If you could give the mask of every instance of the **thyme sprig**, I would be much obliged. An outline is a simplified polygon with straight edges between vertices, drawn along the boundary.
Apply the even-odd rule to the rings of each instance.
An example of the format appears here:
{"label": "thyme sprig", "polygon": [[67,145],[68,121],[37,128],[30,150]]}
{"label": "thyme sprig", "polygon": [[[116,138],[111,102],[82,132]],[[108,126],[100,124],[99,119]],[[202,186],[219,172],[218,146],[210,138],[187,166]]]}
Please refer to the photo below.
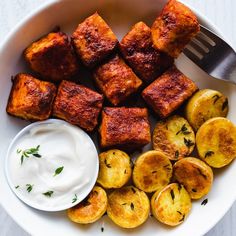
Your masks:
{"label": "thyme sprig", "polygon": [[213,104],[214,104],[222,97],[217,94],[212,97],[214,99]]}
{"label": "thyme sprig", "polygon": [[184,142],[187,147],[190,148],[190,147],[195,145],[195,144],[192,140],[184,138]]}
{"label": "thyme sprig", "polygon": [[215,152],[210,150],[206,152],[204,157],[206,158],[212,156],[214,153]]}
{"label": "thyme sprig", "polygon": [[47,197],[51,197],[54,192],[55,191],[48,191],[44,193],[41,193]]}
{"label": "thyme sprig", "polygon": [[207,198],[203,200],[201,204],[202,205],[206,205],[208,203],[208,199]]}
{"label": "thyme sprig", "polygon": [[54,177],[57,175],[58,175],[63,171],[64,167],[65,166],[60,166],[62,167],[59,167],[55,170]]}
{"label": "thyme sprig", "polygon": [[29,193],[32,191],[33,187],[34,186],[30,184],[26,184],[27,190]]}
{"label": "thyme sprig", "polygon": [[181,128],[176,134],[177,136],[179,133],[183,133],[185,135],[189,134],[192,132],[188,130],[186,126],[186,124],[184,124]]}
{"label": "thyme sprig", "polygon": [[24,158],[34,157],[39,158],[41,158],[41,155],[37,152],[39,152],[40,145],[36,145],[38,146],[34,148],[24,149],[26,150],[17,149],[17,154],[21,154],[21,165],[23,164],[24,160]]}
{"label": "thyme sprig", "polygon": [[75,194],[73,200],[72,198],[72,203],[75,203],[76,202],[78,198],[77,199],[77,194]]}

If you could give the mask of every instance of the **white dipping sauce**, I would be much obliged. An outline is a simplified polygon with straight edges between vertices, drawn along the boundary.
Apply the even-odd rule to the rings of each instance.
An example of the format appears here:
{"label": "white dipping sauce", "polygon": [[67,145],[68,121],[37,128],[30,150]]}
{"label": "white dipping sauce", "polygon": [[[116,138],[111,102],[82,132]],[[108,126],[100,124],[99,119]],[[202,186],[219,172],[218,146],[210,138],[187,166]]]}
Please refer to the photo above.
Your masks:
{"label": "white dipping sauce", "polygon": [[[36,122],[27,127],[17,136],[11,145],[8,152],[7,167],[7,174],[11,187],[18,197],[31,206],[41,210],[52,211],[62,210],[77,204],[90,192],[96,181],[98,170],[98,157],[96,149],[93,143],[87,134],[82,130],[63,121],[57,120],[49,120],[45,122]],[[37,151],[32,153],[37,155],[27,154],[29,156],[24,158],[21,164],[21,158],[23,151],[35,148],[40,145]]]}

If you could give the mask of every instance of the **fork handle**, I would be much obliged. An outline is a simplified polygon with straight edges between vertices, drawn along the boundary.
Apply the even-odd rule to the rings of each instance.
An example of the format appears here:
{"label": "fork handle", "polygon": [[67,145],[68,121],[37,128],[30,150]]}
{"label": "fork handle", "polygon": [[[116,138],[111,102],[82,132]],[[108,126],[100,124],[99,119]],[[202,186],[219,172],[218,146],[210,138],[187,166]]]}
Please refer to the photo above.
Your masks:
{"label": "fork handle", "polygon": [[212,70],[211,75],[214,77],[234,83],[236,86],[236,53],[233,51],[230,52],[230,53],[226,55],[223,61],[222,61],[220,66],[218,68],[217,66]]}

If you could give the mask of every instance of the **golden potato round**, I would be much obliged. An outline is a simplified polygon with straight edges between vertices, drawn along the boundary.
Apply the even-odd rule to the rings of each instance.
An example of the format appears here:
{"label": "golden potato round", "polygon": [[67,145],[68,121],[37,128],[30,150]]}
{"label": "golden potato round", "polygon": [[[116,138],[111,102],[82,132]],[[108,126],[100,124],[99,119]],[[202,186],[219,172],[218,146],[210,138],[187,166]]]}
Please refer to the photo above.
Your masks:
{"label": "golden potato round", "polygon": [[70,220],[76,223],[85,224],[92,223],[96,221],[103,216],[103,215],[106,211],[107,207],[107,201],[108,203],[107,196],[105,190],[98,186],[95,186],[87,197],[81,202],[77,205],[67,210],[67,214]]}
{"label": "golden potato round", "polygon": [[199,129],[196,135],[196,144],[197,148],[200,158],[206,162],[209,166],[216,168],[220,168],[225,166],[229,164],[236,156],[236,128],[234,124],[229,120],[221,117],[216,117],[218,118],[213,118],[205,122]]}
{"label": "golden potato round", "polygon": [[202,197],[207,194],[210,190],[213,182],[213,172],[211,168],[204,162],[196,158],[190,157],[186,158],[184,158],[176,162],[173,167],[173,175],[174,179],[185,187],[189,194],[192,199],[198,199]]}
{"label": "golden potato round", "polygon": [[195,131],[197,131],[203,123],[211,118],[216,117],[226,117],[228,112],[228,98],[218,91],[217,91],[210,89],[202,89],[204,90],[200,90],[193,95],[189,100],[185,108],[185,115],[188,121]]}
{"label": "golden potato round", "polygon": [[176,183],[172,183],[164,188],[163,190],[159,192],[155,192],[151,199],[151,207],[153,215],[157,220],[167,225],[171,226],[175,226],[180,224],[185,220],[191,209],[191,199],[188,193],[184,187],[184,186]]}
{"label": "golden potato round", "polygon": [[131,176],[131,171],[130,158],[125,152],[115,149],[110,150],[105,152],[102,152],[99,156],[99,173],[98,177],[97,182],[105,188],[119,188],[126,184],[128,180],[129,180]]}
{"label": "golden potato round", "polygon": [[166,155],[162,152],[152,150],[154,151],[149,151],[144,153],[140,156],[137,159],[134,165],[133,174],[133,181],[136,187],[146,192],[151,192],[158,191],[165,187],[170,181],[170,179],[172,175],[172,165],[170,161]]}
{"label": "golden potato round", "polygon": [[177,160],[182,158],[191,154],[194,148],[195,144],[195,135],[193,130],[186,119],[178,115],[174,115],[164,120],[157,122],[153,134],[153,147],[155,150],[162,151],[167,155],[170,160]]}
{"label": "golden potato round", "polygon": [[134,228],[139,226],[144,223],[147,219],[149,215],[150,207],[150,203],[146,193],[132,186],[127,186],[122,188],[114,190],[108,197],[108,201],[107,212],[108,216],[114,223],[123,228]]}

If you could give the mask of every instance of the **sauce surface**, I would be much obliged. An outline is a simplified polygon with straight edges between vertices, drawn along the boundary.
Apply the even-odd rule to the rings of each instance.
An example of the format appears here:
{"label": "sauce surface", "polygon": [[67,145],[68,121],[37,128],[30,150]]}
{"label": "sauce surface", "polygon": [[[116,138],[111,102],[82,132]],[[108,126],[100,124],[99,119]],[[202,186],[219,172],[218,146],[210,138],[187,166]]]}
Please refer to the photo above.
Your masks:
{"label": "sauce surface", "polygon": [[28,204],[36,208],[43,210],[62,210],[76,204],[84,198],[89,192],[93,186],[96,180],[98,169],[98,158],[96,149],[88,135],[83,131],[63,121],[57,121],[54,123],[39,122],[34,126],[29,129],[17,138],[9,150],[8,163],[8,171],[11,185],[18,197]]}

